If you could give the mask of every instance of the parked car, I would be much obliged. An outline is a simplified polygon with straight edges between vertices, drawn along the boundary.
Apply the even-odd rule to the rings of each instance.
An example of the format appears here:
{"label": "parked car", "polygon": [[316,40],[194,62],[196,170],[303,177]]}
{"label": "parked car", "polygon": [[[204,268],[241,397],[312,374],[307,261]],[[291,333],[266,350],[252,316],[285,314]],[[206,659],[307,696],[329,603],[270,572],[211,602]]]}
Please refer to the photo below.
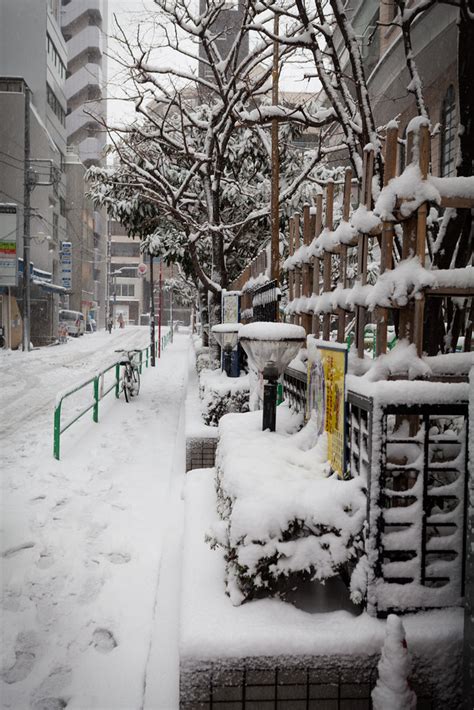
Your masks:
{"label": "parked car", "polygon": [[59,310],[59,321],[65,323],[67,327],[68,334],[74,337],[77,337],[84,334],[86,328],[85,323],[84,315],[80,312],[69,310]]}

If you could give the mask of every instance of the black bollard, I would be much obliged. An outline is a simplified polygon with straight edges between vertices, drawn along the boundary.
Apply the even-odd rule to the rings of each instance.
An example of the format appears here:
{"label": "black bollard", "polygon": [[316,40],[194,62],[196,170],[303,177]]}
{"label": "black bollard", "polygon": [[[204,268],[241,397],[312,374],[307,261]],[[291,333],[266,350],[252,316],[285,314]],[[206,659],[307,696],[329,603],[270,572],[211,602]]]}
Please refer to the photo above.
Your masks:
{"label": "black bollard", "polygon": [[265,381],[264,388],[263,411],[263,423],[262,430],[268,429],[274,432],[276,428],[277,385],[279,373],[275,364],[273,361],[269,361],[266,365],[263,371],[263,377]]}
{"label": "black bollard", "polygon": [[232,357],[232,347],[228,342],[224,347],[224,369],[228,377],[231,377]]}

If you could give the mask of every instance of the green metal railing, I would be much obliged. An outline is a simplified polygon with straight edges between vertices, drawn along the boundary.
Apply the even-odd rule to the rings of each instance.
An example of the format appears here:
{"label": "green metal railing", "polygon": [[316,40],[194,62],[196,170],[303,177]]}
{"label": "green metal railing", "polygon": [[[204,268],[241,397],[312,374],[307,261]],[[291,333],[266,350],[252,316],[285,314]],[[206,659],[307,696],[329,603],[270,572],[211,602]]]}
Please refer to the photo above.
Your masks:
{"label": "green metal railing", "polygon": [[[99,423],[99,402],[114,389],[116,398],[118,398],[120,393],[120,384],[123,379],[120,375],[120,362],[114,362],[109,366],[84,382],[62,393],[56,404],[54,414],[53,450],[54,458],[60,460],[60,441],[61,435],[83,416],[92,409],[92,419],[94,423]],[[65,399],[70,397],[77,392],[91,385],[93,390],[93,400],[72,419],[62,426],[61,421],[62,405]],[[145,348],[139,351],[139,359],[138,366],[139,372],[141,375],[144,367],[148,368],[151,360],[151,344]],[[115,375],[113,383],[104,391],[104,378],[107,373],[115,368]],[[161,351],[163,351],[171,340],[171,332],[161,336]],[[155,341],[155,353],[158,353],[158,341]]]}

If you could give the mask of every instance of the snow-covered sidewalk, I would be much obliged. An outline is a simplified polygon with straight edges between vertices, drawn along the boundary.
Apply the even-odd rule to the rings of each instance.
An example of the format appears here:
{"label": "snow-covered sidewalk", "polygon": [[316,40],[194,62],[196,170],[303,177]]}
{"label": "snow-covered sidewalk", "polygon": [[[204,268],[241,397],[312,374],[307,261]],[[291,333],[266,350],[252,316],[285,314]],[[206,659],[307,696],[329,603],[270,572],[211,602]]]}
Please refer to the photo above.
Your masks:
{"label": "snow-covered sidewalk", "polygon": [[[99,710],[177,709],[177,618],[170,613],[177,594],[180,503],[179,494],[184,472],[184,450],[182,414],[187,375],[189,336],[177,334],[154,369],[143,370],[141,395],[129,405],[110,394],[101,406],[101,422],[95,426],[87,416],[64,434],[61,462],[53,460],[51,448],[52,402],[56,391],[96,369],[109,350],[119,346],[101,333],[68,347],[52,348],[26,354],[12,354],[4,364],[12,387],[16,379],[24,416],[18,419],[20,406],[8,387],[2,395],[3,421],[10,434],[3,437],[1,561],[3,594],[2,611],[1,708],[15,710]],[[134,329],[118,343],[144,347],[147,329]],[[28,408],[27,385],[31,388],[35,375],[38,383],[33,407]]]}

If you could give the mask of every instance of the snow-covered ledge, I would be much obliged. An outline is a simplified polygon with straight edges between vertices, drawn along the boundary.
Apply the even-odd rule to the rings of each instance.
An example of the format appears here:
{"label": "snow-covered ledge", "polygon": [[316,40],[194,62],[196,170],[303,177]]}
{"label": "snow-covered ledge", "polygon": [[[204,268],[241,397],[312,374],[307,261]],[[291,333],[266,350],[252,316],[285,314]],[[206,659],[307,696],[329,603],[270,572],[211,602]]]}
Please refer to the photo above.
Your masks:
{"label": "snow-covered ledge", "polygon": [[185,403],[185,429],[186,451],[186,471],[205,466],[213,466],[218,439],[218,428],[205,425],[202,418],[202,406],[199,394],[199,384],[196,363],[195,351],[191,348],[189,364],[187,393]]}
{"label": "snow-covered ledge", "polygon": [[[275,668],[284,669],[278,688],[279,697],[294,698],[289,684],[306,677],[332,688],[342,683],[352,683],[360,688],[376,678],[375,672],[385,632],[385,621],[342,609],[309,613],[277,599],[263,599],[235,607],[225,592],[225,562],[222,550],[211,550],[204,539],[216,511],[215,470],[194,471],[185,483],[185,524],[180,633],[180,707],[185,710],[202,702],[203,710],[210,708],[211,677],[215,699],[241,699],[243,671],[248,668],[247,681],[261,679],[262,685],[247,690],[261,693],[253,699],[268,697],[261,694],[275,691],[273,686],[265,684],[275,676]],[[408,647],[413,657],[413,670],[410,682],[419,697],[433,697],[432,710],[441,710],[460,706],[462,655],[463,609],[450,609],[405,615],[403,621],[407,635]]]}

